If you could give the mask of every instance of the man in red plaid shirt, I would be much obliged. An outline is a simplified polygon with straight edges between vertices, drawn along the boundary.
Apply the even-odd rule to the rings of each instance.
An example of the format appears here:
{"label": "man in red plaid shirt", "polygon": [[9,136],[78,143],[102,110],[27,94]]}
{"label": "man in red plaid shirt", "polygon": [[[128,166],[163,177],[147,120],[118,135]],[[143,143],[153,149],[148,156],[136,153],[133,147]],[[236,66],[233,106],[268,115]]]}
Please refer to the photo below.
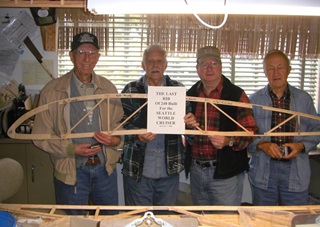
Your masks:
{"label": "man in red plaid shirt", "polygon": [[[190,179],[192,199],[195,205],[240,205],[242,196],[243,184],[245,173],[248,169],[248,158],[246,148],[253,139],[253,137],[229,137],[217,135],[211,136],[195,135],[192,140],[187,139],[186,173],[190,173]],[[200,80],[188,90],[187,96],[227,100],[240,102],[249,103],[249,99],[243,90],[239,87],[231,83],[222,73],[222,64],[219,50],[215,47],[209,46],[198,49],[197,56],[197,65],[196,67]],[[207,131],[244,131],[239,126],[232,121],[217,109],[211,105],[207,105],[207,119],[205,119],[205,113],[204,103],[198,102],[192,102],[192,110],[198,126],[204,130],[206,123]],[[231,117],[248,130],[255,133],[257,129],[252,113],[252,109],[230,106],[218,106]]]}

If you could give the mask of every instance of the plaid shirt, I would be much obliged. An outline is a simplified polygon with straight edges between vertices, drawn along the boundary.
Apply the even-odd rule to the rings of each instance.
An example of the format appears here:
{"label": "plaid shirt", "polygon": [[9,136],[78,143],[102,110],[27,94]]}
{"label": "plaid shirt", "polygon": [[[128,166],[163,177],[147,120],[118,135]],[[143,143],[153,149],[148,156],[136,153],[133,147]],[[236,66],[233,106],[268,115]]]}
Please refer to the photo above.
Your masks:
{"label": "plaid shirt", "polygon": [[[269,88],[269,92],[272,102],[272,107],[290,110],[290,91],[287,86],[283,95],[281,98],[277,98],[277,97],[272,91],[270,87]],[[283,113],[281,113],[274,111],[272,113],[271,128],[273,128],[288,118],[291,117],[291,114]],[[296,124],[296,119],[294,118],[292,119],[276,129],[274,132],[295,132]],[[271,136],[271,141],[275,143],[279,146],[280,146],[285,143],[292,143],[294,137],[292,136],[273,136],[272,138]]]}
{"label": "plaid shirt", "polygon": [[[139,141],[136,135],[126,135],[122,158],[123,166],[122,173],[133,178],[137,181],[140,180],[144,165],[144,159],[146,144]],[[181,135],[175,135],[165,134],[165,145],[164,149],[166,154],[166,168],[168,176],[181,172],[184,168],[184,162],[185,149],[183,144]],[[144,107],[123,125],[125,129],[133,129],[146,128],[147,124],[147,107]],[[146,100],[124,98],[122,101],[124,113],[123,121],[140,107]],[[139,80],[131,82],[124,87],[122,93],[146,93],[145,89],[144,76],[139,79]],[[168,75],[164,75],[165,86],[183,86],[181,83],[170,79]],[[186,108],[186,112],[191,112],[191,108],[190,103],[187,102]]]}
{"label": "plaid shirt", "polygon": [[[211,142],[207,136],[195,136],[193,145],[192,146],[192,158],[199,160],[215,160],[217,157],[217,149],[213,146]],[[252,110],[248,108],[237,108],[237,117],[236,121],[250,131],[256,132],[257,128],[252,114]],[[207,130],[212,131],[219,131],[220,115],[220,111],[211,105],[207,105]],[[223,86],[223,77],[216,89],[211,92],[209,96],[206,95],[203,89],[202,83],[200,83],[198,89],[199,93],[199,97],[216,99],[220,99]],[[234,143],[233,150],[237,151],[245,149],[253,139],[253,137],[234,137]],[[196,108],[196,112],[195,114],[197,122],[199,122],[202,129],[204,129],[205,123],[204,107],[204,103],[198,103]],[[241,95],[239,102],[250,103],[249,99],[244,92]],[[238,125],[237,127],[237,131],[244,131]]]}

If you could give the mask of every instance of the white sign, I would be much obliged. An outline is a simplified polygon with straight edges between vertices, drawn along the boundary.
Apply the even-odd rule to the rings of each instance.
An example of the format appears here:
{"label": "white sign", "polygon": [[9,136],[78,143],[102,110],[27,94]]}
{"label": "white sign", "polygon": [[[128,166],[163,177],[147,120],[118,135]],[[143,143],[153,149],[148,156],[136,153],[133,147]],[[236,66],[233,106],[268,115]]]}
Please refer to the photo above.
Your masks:
{"label": "white sign", "polygon": [[148,112],[147,127],[147,131],[158,134],[185,134],[185,128],[184,117],[186,113],[186,87],[172,87],[148,86]]}

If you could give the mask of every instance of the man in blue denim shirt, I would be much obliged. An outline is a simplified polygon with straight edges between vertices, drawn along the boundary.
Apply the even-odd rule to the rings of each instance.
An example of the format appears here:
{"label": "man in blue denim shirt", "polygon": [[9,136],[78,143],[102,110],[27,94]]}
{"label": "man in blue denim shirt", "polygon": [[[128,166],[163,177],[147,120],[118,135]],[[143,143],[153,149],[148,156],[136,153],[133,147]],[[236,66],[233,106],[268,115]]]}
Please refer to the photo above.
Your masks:
{"label": "man in blue denim shirt", "polygon": [[[248,146],[248,151],[251,155],[249,176],[249,180],[251,185],[253,202],[254,205],[265,205],[269,206],[280,205],[306,205],[308,202],[308,190],[310,179],[310,168],[308,152],[312,149],[316,147],[320,140],[320,136],[280,136],[258,137]],[[269,83],[263,88],[250,96],[251,103],[285,109],[315,115],[317,114],[311,96],[306,92],[290,85],[287,81],[288,76],[291,70],[290,62],[287,56],[282,52],[278,50],[273,50],[266,55],[263,62],[264,71]],[[273,128],[291,115],[268,110],[264,110],[260,107],[254,107],[254,117],[259,129],[259,134],[263,134]],[[313,119],[301,117],[300,128],[301,132],[307,132],[320,131],[320,125],[319,121]],[[294,132],[298,130],[299,123],[296,117],[274,130],[277,132]],[[280,151],[287,150],[287,154]]]}

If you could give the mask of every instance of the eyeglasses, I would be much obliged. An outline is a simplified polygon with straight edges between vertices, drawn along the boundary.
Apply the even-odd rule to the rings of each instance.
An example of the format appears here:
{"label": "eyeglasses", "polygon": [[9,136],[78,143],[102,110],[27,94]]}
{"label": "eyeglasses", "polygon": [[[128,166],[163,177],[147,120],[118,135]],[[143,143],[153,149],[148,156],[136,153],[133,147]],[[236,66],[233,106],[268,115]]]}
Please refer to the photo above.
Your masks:
{"label": "eyeglasses", "polygon": [[200,69],[207,69],[209,66],[213,68],[217,68],[220,64],[221,63],[217,61],[213,61],[211,62],[203,62],[199,64]]}
{"label": "eyeglasses", "polygon": [[91,56],[96,56],[98,53],[98,51],[94,50],[83,50],[79,49],[81,50],[75,50],[75,53],[80,56],[85,56],[86,54],[90,57]]}

